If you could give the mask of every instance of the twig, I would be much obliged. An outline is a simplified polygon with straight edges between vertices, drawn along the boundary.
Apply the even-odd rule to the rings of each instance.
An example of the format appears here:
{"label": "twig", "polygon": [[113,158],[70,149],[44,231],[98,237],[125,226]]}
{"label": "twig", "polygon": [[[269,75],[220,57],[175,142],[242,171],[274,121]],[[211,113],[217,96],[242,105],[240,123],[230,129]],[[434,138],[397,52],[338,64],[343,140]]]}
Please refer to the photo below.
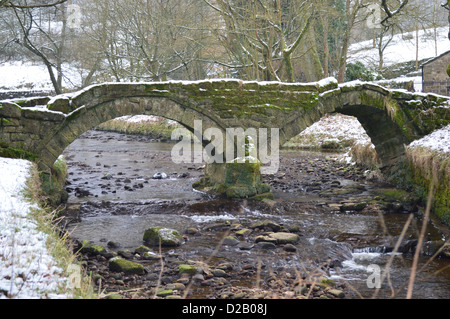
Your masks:
{"label": "twig", "polygon": [[[400,235],[393,250],[391,254],[392,254],[388,262],[385,267],[385,270],[380,282],[382,284],[385,278],[388,277],[389,283],[392,293],[392,295],[394,295],[394,291],[393,290],[392,285],[389,279],[389,269],[392,263],[396,253],[397,252],[409,226],[414,216],[413,214],[410,214],[408,219],[404,226]],[[376,297],[380,289],[381,288],[377,288],[374,293],[372,297],[372,299]]]}
{"label": "twig", "polygon": [[164,269],[164,262],[162,254],[162,251],[161,246],[162,248],[161,241],[161,237],[159,240],[159,251],[161,264],[161,268],[158,279],[157,284],[155,288],[153,299],[155,299],[157,295],[159,286],[161,285],[161,281]]}
{"label": "twig", "polygon": [[429,218],[431,209],[431,204],[433,195],[434,185],[434,180],[432,180],[430,186],[425,214],[422,226],[420,235],[418,241],[415,252],[411,271],[411,275],[409,280],[409,284],[406,298],[411,300],[412,296],[413,290],[419,256],[422,248],[423,241]]}

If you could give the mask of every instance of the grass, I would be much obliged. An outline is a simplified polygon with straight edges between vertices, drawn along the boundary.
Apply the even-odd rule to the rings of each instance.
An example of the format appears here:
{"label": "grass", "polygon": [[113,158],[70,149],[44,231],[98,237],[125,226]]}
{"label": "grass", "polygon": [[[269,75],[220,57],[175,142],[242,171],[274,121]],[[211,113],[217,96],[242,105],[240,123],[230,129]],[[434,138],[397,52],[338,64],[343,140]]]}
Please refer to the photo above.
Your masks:
{"label": "grass", "polygon": [[351,148],[349,152],[353,159],[357,164],[359,166],[369,170],[377,171],[380,165],[380,161],[377,153],[375,149],[372,144],[368,144],[364,145],[356,143]]}
{"label": "grass", "polygon": [[65,293],[75,299],[94,299],[98,297],[94,292],[91,279],[87,274],[83,273],[81,264],[78,260],[78,256],[71,250],[71,241],[68,234],[62,234],[58,226],[60,211],[64,208],[60,207],[56,208],[47,205],[45,200],[47,196],[42,189],[42,181],[39,173],[35,165],[33,165],[24,193],[25,198],[31,203],[38,204],[38,208],[33,208],[31,217],[37,222],[38,230],[48,235],[46,246],[49,252],[54,258],[58,266],[64,270],[64,274],[70,280],[77,281],[63,287],[59,287],[61,293]]}
{"label": "grass", "polygon": [[450,189],[450,158],[448,154],[444,154],[421,147],[415,148],[407,148],[406,153],[409,162],[412,182],[416,185],[415,190],[418,195],[425,204],[427,200],[429,185],[435,180],[440,182],[434,184],[433,195],[432,212],[442,221],[448,226],[450,226]]}
{"label": "grass", "polygon": [[296,136],[284,144],[283,147],[293,149],[314,150],[318,151],[321,150],[325,150],[336,151],[341,152],[346,150],[354,144],[355,140],[351,139],[344,138],[340,136],[336,138],[330,135],[326,134],[316,133],[318,134],[303,134],[303,133]]}

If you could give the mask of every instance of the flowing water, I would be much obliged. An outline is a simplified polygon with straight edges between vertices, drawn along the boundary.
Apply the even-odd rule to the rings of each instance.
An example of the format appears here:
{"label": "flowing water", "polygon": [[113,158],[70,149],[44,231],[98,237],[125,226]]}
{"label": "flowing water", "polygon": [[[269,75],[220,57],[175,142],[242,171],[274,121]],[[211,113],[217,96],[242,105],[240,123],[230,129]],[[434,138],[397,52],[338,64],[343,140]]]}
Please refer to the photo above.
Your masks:
{"label": "flowing water", "polygon": [[[152,226],[163,226],[184,232],[188,227],[201,230],[196,236],[188,236],[186,243],[177,248],[164,249],[163,253],[181,256],[185,259],[218,260],[239,265],[260,261],[278,273],[291,271],[322,271],[324,276],[351,287],[349,297],[371,297],[375,292],[379,298],[390,298],[394,290],[398,298],[404,298],[413,256],[408,252],[392,254],[389,247],[393,247],[410,215],[410,207],[395,204],[388,210],[362,209],[337,210],[333,204],[366,202],[388,185],[369,181],[357,174],[345,173],[344,166],[333,160],[334,154],[298,151],[282,151],[280,172],[263,178],[271,184],[276,200],[260,203],[215,198],[192,189],[191,185],[202,176],[203,170],[200,164],[174,164],[171,160],[172,144],[152,141],[147,138],[91,130],[74,142],[64,153],[69,169],[68,186],[69,206],[77,210],[68,226],[73,238],[103,245],[110,240],[119,243],[121,248],[132,250],[141,245],[144,231]],[[269,220],[300,234],[300,242],[296,244],[297,252],[288,254],[280,248],[268,250],[252,248],[256,245],[250,240],[240,239],[248,246],[221,246],[223,236],[230,230],[206,231],[222,223],[239,224],[246,228],[260,220]],[[450,298],[450,259],[437,258],[427,264],[430,256],[422,256],[419,263],[419,269],[423,267],[416,280],[414,294],[415,298]],[[427,241],[446,240],[446,228],[431,221],[427,231]],[[416,239],[421,223],[421,214],[416,214],[404,238],[404,242]],[[379,290],[371,288],[369,283],[378,273],[389,275]],[[156,173],[164,173],[168,178],[154,179]],[[242,279],[240,285],[251,284]]]}

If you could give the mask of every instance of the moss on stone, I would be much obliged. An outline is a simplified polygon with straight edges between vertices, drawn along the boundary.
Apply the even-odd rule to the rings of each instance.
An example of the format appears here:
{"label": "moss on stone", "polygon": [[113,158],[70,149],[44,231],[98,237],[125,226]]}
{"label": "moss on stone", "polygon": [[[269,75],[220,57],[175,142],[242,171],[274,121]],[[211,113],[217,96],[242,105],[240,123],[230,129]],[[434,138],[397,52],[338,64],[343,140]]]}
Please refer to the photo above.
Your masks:
{"label": "moss on stone", "polygon": [[373,98],[372,94],[368,94],[365,92],[361,92],[361,102],[364,106],[365,105],[378,108],[378,109],[383,110],[385,109],[385,104],[383,99],[374,97]]}
{"label": "moss on stone", "polygon": [[114,272],[122,272],[128,275],[138,274],[139,275],[144,274],[145,272],[144,266],[140,264],[135,262],[129,261],[119,257],[115,257],[109,260],[109,269]]}
{"label": "moss on stone", "polygon": [[414,137],[416,132],[415,131],[413,127],[411,127],[410,122],[403,111],[403,110],[400,106],[395,100],[389,99],[386,102],[386,108],[388,113],[390,117],[397,125],[402,131],[409,141],[411,141],[415,139]]}
{"label": "moss on stone", "polygon": [[201,267],[194,265],[185,264],[181,264],[180,266],[179,264],[179,273],[182,274],[194,275],[201,272],[202,271]]}
{"label": "moss on stone", "polygon": [[69,114],[66,118],[66,122],[69,123],[73,121],[79,117],[85,110],[85,108],[81,107],[77,109]]}
{"label": "moss on stone", "polygon": [[106,253],[106,249],[103,246],[99,245],[93,245],[88,241],[86,240],[82,242],[80,250],[79,249],[80,253],[85,254],[92,256],[100,255]]}
{"label": "moss on stone", "polygon": [[52,111],[57,111],[61,112],[65,114],[68,114],[74,110],[71,106],[70,100],[67,98],[58,98],[47,104],[47,108]]}
{"label": "moss on stone", "polygon": [[106,295],[103,299],[114,299],[118,300],[119,299],[123,299],[121,295],[118,293],[110,293]]}
{"label": "moss on stone", "polygon": [[42,173],[40,174],[43,194],[42,200],[51,206],[55,207],[67,201],[68,197],[68,192],[64,189],[66,181],[67,173],[67,164],[64,159],[60,156],[55,162],[53,166],[51,167],[50,174]]}
{"label": "moss on stone", "polygon": [[[244,162],[236,160],[228,163],[216,163],[208,164],[205,170],[206,176],[193,184],[193,188],[217,195],[221,195],[230,198],[242,198],[240,199],[256,197],[256,195],[270,192],[270,186],[262,183],[260,172],[261,163],[259,161],[255,162],[250,161],[248,156]],[[246,155],[250,150],[246,146]],[[268,197],[267,193],[263,198]]]}
{"label": "moss on stone", "polygon": [[432,211],[436,217],[449,227],[450,225],[450,177],[449,173],[450,163],[450,159],[447,155],[438,153],[434,151],[424,148],[417,148],[413,149],[407,149],[407,156],[409,163],[409,167],[410,177],[413,184],[415,193],[420,199],[425,207],[432,181],[434,185],[434,192],[432,198]]}
{"label": "moss on stone", "polygon": [[169,247],[174,246],[180,246],[183,242],[183,238],[181,234],[177,230],[160,227],[153,227],[146,230],[143,237],[143,241],[149,245],[157,245],[161,244],[161,246]]}
{"label": "moss on stone", "polygon": [[31,152],[27,151],[20,147],[11,146],[7,143],[3,141],[0,140],[0,157],[19,159],[23,159],[35,162],[39,157],[39,156]]}
{"label": "moss on stone", "polygon": [[165,290],[158,291],[156,295],[159,297],[165,297],[173,295],[173,290],[169,289]]}

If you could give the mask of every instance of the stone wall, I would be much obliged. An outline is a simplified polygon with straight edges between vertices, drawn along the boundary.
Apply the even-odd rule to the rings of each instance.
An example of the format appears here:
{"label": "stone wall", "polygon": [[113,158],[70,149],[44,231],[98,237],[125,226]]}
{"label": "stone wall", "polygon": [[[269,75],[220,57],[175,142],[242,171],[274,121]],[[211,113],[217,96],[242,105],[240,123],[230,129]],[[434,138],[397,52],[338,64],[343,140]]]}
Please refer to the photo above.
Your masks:
{"label": "stone wall", "polygon": [[434,93],[447,96],[450,95],[450,79],[446,72],[447,67],[450,63],[450,52],[448,52],[428,62],[423,65],[423,92],[427,92]]}

